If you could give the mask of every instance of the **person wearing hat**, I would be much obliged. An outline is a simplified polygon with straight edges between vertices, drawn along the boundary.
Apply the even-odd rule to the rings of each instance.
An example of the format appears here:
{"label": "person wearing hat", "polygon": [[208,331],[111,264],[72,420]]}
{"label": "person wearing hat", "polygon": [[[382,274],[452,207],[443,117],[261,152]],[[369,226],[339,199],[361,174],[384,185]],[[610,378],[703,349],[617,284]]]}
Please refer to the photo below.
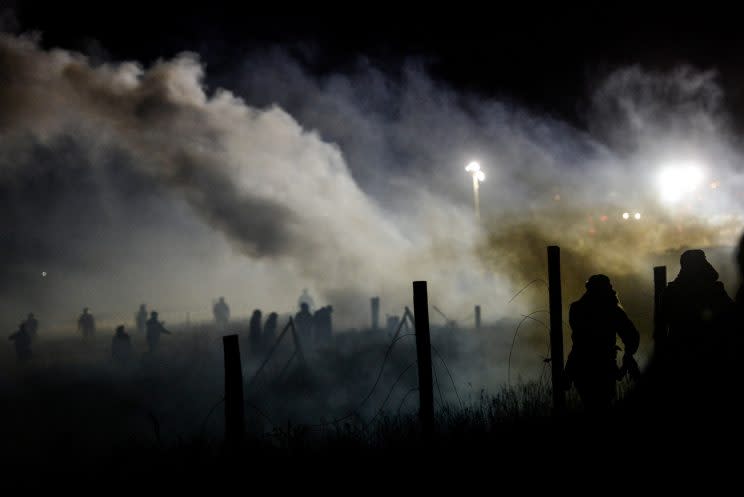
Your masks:
{"label": "person wearing hat", "polygon": [[711,393],[712,383],[717,383],[724,379],[719,374],[726,365],[726,338],[731,333],[735,311],[734,301],[729,297],[717,272],[707,259],[703,250],[686,250],[680,257],[680,271],[676,278],[669,283],[662,296],[662,312],[666,327],[666,336],[664,342],[658,345],[656,351],[671,383],[670,387],[681,388],[683,392],[697,391]]}
{"label": "person wearing hat", "polygon": [[[590,277],[585,284],[586,292],[579,300],[571,304],[569,311],[569,321],[572,331],[572,349],[568,357],[565,370],[567,377],[576,387],[586,410],[590,412],[604,411],[610,408],[616,397],[616,381],[626,372],[637,375],[638,367],[633,357],[639,346],[640,334],[621,306],[609,278],[601,273]],[[624,347],[623,368],[618,370],[616,336],[622,340]]]}
{"label": "person wearing hat", "polygon": [[662,299],[662,310],[667,329],[666,346],[672,360],[684,363],[697,362],[703,352],[708,352],[725,330],[728,321],[732,316],[734,303],[727,293],[722,282],[718,280],[719,274],[706,258],[704,251],[699,249],[685,251],[680,258],[680,270],[677,276],[665,289]]}

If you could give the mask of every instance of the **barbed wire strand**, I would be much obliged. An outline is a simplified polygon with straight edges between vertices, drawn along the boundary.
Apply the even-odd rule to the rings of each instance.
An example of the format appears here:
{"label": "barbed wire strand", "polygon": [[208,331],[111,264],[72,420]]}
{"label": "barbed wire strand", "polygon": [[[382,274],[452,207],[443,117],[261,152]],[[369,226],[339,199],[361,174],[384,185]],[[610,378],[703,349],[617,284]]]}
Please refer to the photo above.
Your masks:
{"label": "barbed wire strand", "polygon": [[392,393],[397,385],[403,377],[413,366],[417,365],[417,361],[414,361],[405,368],[398,377],[393,384],[390,389],[385,399],[373,418],[371,418],[369,422],[365,424],[365,427],[368,427],[383,411]]}
{"label": "barbed wire strand", "polygon": [[413,387],[406,393],[400,403],[397,412],[397,416],[399,417],[400,416],[400,412],[404,404],[408,397],[411,393],[419,390],[418,387]]}
{"label": "barbed wire strand", "polygon": [[523,323],[529,319],[536,321],[544,326],[546,325],[533,317],[532,319],[532,315],[543,312],[548,313],[548,310],[540,309],[523,316],[522,320],[518,324],[515,330],[508,358],[507,375],[507,382],[508,386],[511,386],[511,360],[513,352],[514,347],[519,330]]}
{"label": "barbed wire strand", "polygon": [[388,347],[375,382],[369,392],[356,408],[340,418],[336,418],[332,421],[310,425],[305,425],[311,428],[318,428],[330,425],[332,425],[358,415],[358,411],[362,408],[371,397],[375,391],[379,383],[393,347],[401,340],[406,337],[415,336],[413,333],[408,333],[399,336],[392,341]]}
{"label": "barbed wire strand", "polygon": [[459,395],[456,385],[449,369],[443,357],[436,348],[432,344],[432,349],[436,354],[444,366],[447,373],[449,377],[461,408],[464,408],[464,405]]}
{"label": "barbed wire strand", "polygon": [[540,278],[536,278],[531,281],[511,297],[507,304],[511,303],[514,300],[524,291],[533,284],[539,282],[543,283],[547,288],[548,284],[544,280]]}

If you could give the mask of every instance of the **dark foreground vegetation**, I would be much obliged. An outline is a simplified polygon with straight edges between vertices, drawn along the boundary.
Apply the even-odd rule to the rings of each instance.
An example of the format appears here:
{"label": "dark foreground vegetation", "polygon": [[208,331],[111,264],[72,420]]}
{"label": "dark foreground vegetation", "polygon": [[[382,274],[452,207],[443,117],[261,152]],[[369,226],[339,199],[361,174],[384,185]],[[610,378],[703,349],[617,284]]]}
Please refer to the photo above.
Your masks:
{"label": "dark foreground vegetation", "polygon": [[[513,466],[572,465],[577,459],[593,463],[607,458],[655,461],[720,453],[719,446],[738,451],[743,441],[739,389],[720,399],[718,389],[690,391],[688,398],[665,394],[653,379],[653,368],[636,384],[625,380],[618,384],[621,398],[611,413],[586,414],[573,390],[569,391],[567,411],[557,417],[552,411],[549,375],[492,389],[466,389],[460,375],[469,356],[475,371],[482,367],[468,339],[453,339],[451,332],[434,332],[434,343],[446,350],[450,368],[437,367],[435,426],[432,435],[423,434],[417,415],[418,396],[412,344],[401,338],[401,347],[389,350],[389,336],[376,339],[340,338],[333,346],[308,353],[307,364],[287,361],[291,350],[280,349],[259,378],[254,376],[265,356],[244,358],[246,433],[241,443],[225,441],[221,338],[207,329],[176,333],[158,357],[149,356],[135,339],[135,355],[128,364],[112,363],[108,336],[84,345],[77,336],[41,341],[30,364],[18,364],[6,350],[0,388],[4,406],[0,414],[3,467],[19,475],[58,474],[76,478],[163,479],[175,474],[185,478],[218,474],[228,469],[253,472],[297,465],[306,468],[331,459],[335,464],[388,466],[397,461],[407,464],[424,460],[455,465],[466,461]],[[27,477],[27,485],[47,485],[49,480]]]}

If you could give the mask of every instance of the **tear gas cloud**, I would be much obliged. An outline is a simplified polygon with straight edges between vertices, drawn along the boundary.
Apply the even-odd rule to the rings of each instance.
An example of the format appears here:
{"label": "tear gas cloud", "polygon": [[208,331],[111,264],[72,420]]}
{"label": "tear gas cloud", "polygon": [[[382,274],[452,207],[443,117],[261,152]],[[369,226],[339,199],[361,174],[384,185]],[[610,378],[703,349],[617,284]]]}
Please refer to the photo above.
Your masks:
{"label": "tear gas cloud", "polygon": [[[107,322],[130,321],[139,303],[146,302],[172,320],[209,319],[212,299],[224,294],[235,315],[295,309],[301,288],[309,288],[319,304],[333,304],[336,327],[362,327],[368,324],[368,297],[380,295],[383,313],[398,314],[411,300],[411,280],[427,279],[431,303],[453,316],[465,316],[481,303],[486,321],[517,315],[545,305],[544,289],[532,289],[508,305],[510,296],[532,279],[546,279],[545,246],[558,243],[563,249],[564,300],[577,299],[588,276],[601,271],[617,281],[625,304],[647,312],[652,265],[669,262],[671,278],[680,252],[687,247],[706,248],[732,291],[731,250],[741,228],[742,177],[739,151],[725,109],[725,95],[714,74],[685,67],[661,73],[630,66],[605,75],[588,94],[587,126],[581,128],[504,101],[459,92],[432,78],[424,62],[405,59],[393,75],[363,58],[344,72],[316,75],[281,47],[253,52],[236,61],[229,74],[209,74],[208,56],[186,53],[145,66],[135,61],[96,62],[72,50],[43,48],[35,36],[4,34],[0,36],[0,184],[2,208],[2,320],[8,330],[31,310],[51,327],[70,324],[85,305]],[[668,181],[659,187],[661,169],[695,166],[696,182],[670,194]],[[480,187],[481,223],[473,216],[472,181],[464,167],[478,159],[487,177]]]}

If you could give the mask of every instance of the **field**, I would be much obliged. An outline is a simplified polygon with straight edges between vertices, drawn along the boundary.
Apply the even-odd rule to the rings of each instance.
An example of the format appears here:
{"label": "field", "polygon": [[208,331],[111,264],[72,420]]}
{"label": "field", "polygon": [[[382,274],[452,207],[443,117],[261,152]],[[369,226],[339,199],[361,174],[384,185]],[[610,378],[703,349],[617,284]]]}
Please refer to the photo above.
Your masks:
{"label": "field", "polygon": [[[568,391],[568,412],[559,418],[552,417],[549,368],[530,347],[512,358],[511,386],[503,381],[515,322],[478,330],[436,328],[432,330],[435,382],[435,437],[423,438],[417,416],[418,398],[413,337],[404,331],[395,343],[387,331],[339,332],[330,343],[305,351],[305,365],[292,358],[291,341],[282,342],[259,376],[255,376],[268,352],[243,353],[246,436],[242,450],[228,459],[224,442],[224,383],[222,337],[209,325],[179,326],[162,339],[162,351],[155,357],[146,352],[144,337],[133,336],[133,358],[124,365],[110,360],[110,337],[101,333],[89,343],[74,335],[38,340],[31,363],[18,364],[9,345],[2,352],[3,373],[0,388],[5,405],[0,416],[3,458],[9,464],[60,469],[69,465],[96,468],[127,468],[144,463],[154,474],[164,467],[212,467],[225,461],[259,456],[263,461],[310,456],[380,456],[384,458],[415,454],[489,453],[491,458],[531,457],[555,444],[570,448],[580,441],[610,449],[626,435],[646,441],[658,415],[622,407],[601,421],[585,416],[574,390]],[[626,380],[618,385],[621,398],[632,387]],[[533,376],[521,376],[532,369]]]}

